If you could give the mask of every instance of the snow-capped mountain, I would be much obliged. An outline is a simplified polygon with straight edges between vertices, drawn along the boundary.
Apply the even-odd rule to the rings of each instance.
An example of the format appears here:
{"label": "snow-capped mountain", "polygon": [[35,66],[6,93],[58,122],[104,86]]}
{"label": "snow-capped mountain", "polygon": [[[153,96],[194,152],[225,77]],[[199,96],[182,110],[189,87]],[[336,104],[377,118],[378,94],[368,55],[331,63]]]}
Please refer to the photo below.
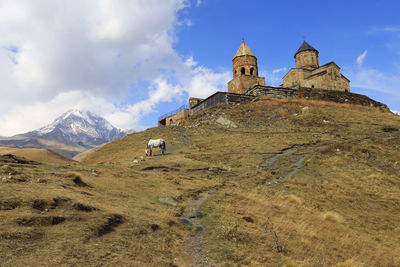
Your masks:
{"label": "snow-capped mountain", "polygon": [[50,124],[39,129],[25,134],[27,136],[34,137],[42,137],[57,136],[86,147],[91,147],[119,139],[127,135],[126,131],[116,128],[103,118],[88,111],[73,109],[63,114]]}

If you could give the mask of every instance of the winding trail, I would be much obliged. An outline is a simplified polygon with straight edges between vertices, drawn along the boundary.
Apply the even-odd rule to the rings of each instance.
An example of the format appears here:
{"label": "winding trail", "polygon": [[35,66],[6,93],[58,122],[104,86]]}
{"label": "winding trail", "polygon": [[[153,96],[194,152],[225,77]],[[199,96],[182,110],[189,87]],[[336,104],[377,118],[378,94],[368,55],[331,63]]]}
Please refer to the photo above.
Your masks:
{"label": "winding trail", "polygon": [[208,252],[206,244],[206,235],[207,231],[202,225],[202,221],[203,211],[200,210],[200,207],[205,200],[212,194],[216,192],[210,191],[208,192],[202,193],[197,196],[192,197],[192,200],[186,207],[182,217],[178,219],[179,222],[184,224],[193,228],[193,230],[185,236],[184,242],[181,254],[177,256],[174,260],[174,265],[181,267],[208,267],[213,266],[210,262],[208,256]]}

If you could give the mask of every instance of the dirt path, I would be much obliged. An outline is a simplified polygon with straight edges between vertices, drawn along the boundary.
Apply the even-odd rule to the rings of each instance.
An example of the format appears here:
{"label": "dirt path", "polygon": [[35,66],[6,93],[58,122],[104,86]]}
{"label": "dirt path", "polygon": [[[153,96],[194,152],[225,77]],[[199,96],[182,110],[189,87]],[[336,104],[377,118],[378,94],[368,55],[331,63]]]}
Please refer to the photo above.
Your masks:
{"label": "dirt path", "polygon": [[208,255],[208,251],[206,245],[206,234],[207,230],[201,225],[202,221],[203,213],[200,209],[201,204],[214,192],[212,191],[208,191],[210,192],[202,193],[197,196],[193,197],[191,202],[187,206],[184,212],[182,217],[178,219],[179,222],[188,226],[188,227],[192,227],[192,231],[185,236],[184,244],[183,245],[181,254],[175,258],[174,263],[176,266],[183,267],[189,266],[192,267],[206,267],[213,266],[210,262]]}
{"label": "dirt path", "polygon": [[292,147],[284,150],[272,157],[265,160],[260,166],[263,169],[269,169],[272,175],[275,175],[277,179],[287,179],[292,177],[298,173],[304,165],[304,163],[307,158],[311,153],[299,153],[299,149],[296,147]]}

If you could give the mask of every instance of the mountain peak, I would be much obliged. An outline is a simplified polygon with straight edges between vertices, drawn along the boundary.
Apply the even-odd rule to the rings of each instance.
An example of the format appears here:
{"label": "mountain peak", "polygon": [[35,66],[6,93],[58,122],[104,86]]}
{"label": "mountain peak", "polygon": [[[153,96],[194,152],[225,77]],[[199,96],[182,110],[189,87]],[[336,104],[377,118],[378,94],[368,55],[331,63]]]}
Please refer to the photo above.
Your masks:
{"label": "mountain peak", "polygon": [[82,143],[88,146],[95,146],[124,137],[127,134],[122,130],[117,128],[112,125],[104,118],[93,113],[88,110],[71,109],[60,116],[53,122],[39,129],[29,133],[28,134],[32,136],[46,136],[50,135],[55,136],[61,136],[72,142]]}

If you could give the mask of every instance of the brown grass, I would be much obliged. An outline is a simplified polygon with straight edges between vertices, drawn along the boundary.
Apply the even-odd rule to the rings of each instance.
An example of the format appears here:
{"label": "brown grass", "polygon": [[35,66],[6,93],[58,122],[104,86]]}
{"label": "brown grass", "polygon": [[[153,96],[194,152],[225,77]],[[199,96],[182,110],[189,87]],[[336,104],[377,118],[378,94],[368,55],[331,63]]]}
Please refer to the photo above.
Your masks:
{"label": "brown grass", "polygon": [[44,163],[57,164],[70,164],[76,162],[74,161],[66,158],[54,152],[47,149],[24,148],[19,149],[19,148],[0,147],[0,155],[3,154],[11,154],[31,160],[40,162]]}
{"label": "brown grass", "polygon": [[342,223],[344,221],[343,217],[339,214],[335,212],[330,212],[330,211],[322,214],[322,216],[323,220],[336,223]]}
{"label": "brown grass", "polygon": [[[399,131],[385,132],[381,129],[387,124],[400,129],[398,117],[372,108],[314,101],[262,99],[250,104],[215,107],[194,116],[180,126],[149,129],[108,144],[91,153],[78,165],[48,165],[10,164],[10,168],[22,177],[33,177],[25,182],[7,182],[0,185],[0,206],[5,208],[0,210],[0,265],[11,266],[34,265],[64,265],[79,266],[96,265],[171,266],[175,257],[188,248],[184,246],[185,236],[197,234],[177,222],[177,218],[197,194],[217,189],[200,208],[205,212],[202,221],[210,262],[216,266],[353,266],[400,266],[400,249],[397,238],[400,234],[398,204],[400,200],[399,162],[400,154]],[[167,154],[161,157],[157,150],[153,157],[140,161],[148,138],[161,138],[167,141]],[[66,218],[65,223],[42,225],[36,222],[28,226],[16,224],[17,220],[41,220],[34,218],[56,216]],[[239,128],[232,129],[214,123],[220,115],[233,121]],[[298,172],[290,178],[283,178],[303,156],[304,160]],[[158,197],[169,197],[177,201],[177,208],[158,202]],[[34,200],[43,200],[46,204],[44,210],[32,208]],[[71,181],[78,177],[91,186],[79,187]],[[35,183],[33,178],[46,179],[47,183]],[[116,223],[115,216],[123,216],[123,223]],[[133,159],[139,159],[139,165],[131,166]],[[86,207],[97,207],[91,212],[84,212]],[[295,148],[291,155],[284,152]],[[271,158],[276,158],[272,164],[267,164]],[[38,236],[31,231],[43,231]],[[94,168],[99,175],[92,175]],[[302,112],[304,105],[310,108]],[[334,214],[323,218],[333,210]]]}

